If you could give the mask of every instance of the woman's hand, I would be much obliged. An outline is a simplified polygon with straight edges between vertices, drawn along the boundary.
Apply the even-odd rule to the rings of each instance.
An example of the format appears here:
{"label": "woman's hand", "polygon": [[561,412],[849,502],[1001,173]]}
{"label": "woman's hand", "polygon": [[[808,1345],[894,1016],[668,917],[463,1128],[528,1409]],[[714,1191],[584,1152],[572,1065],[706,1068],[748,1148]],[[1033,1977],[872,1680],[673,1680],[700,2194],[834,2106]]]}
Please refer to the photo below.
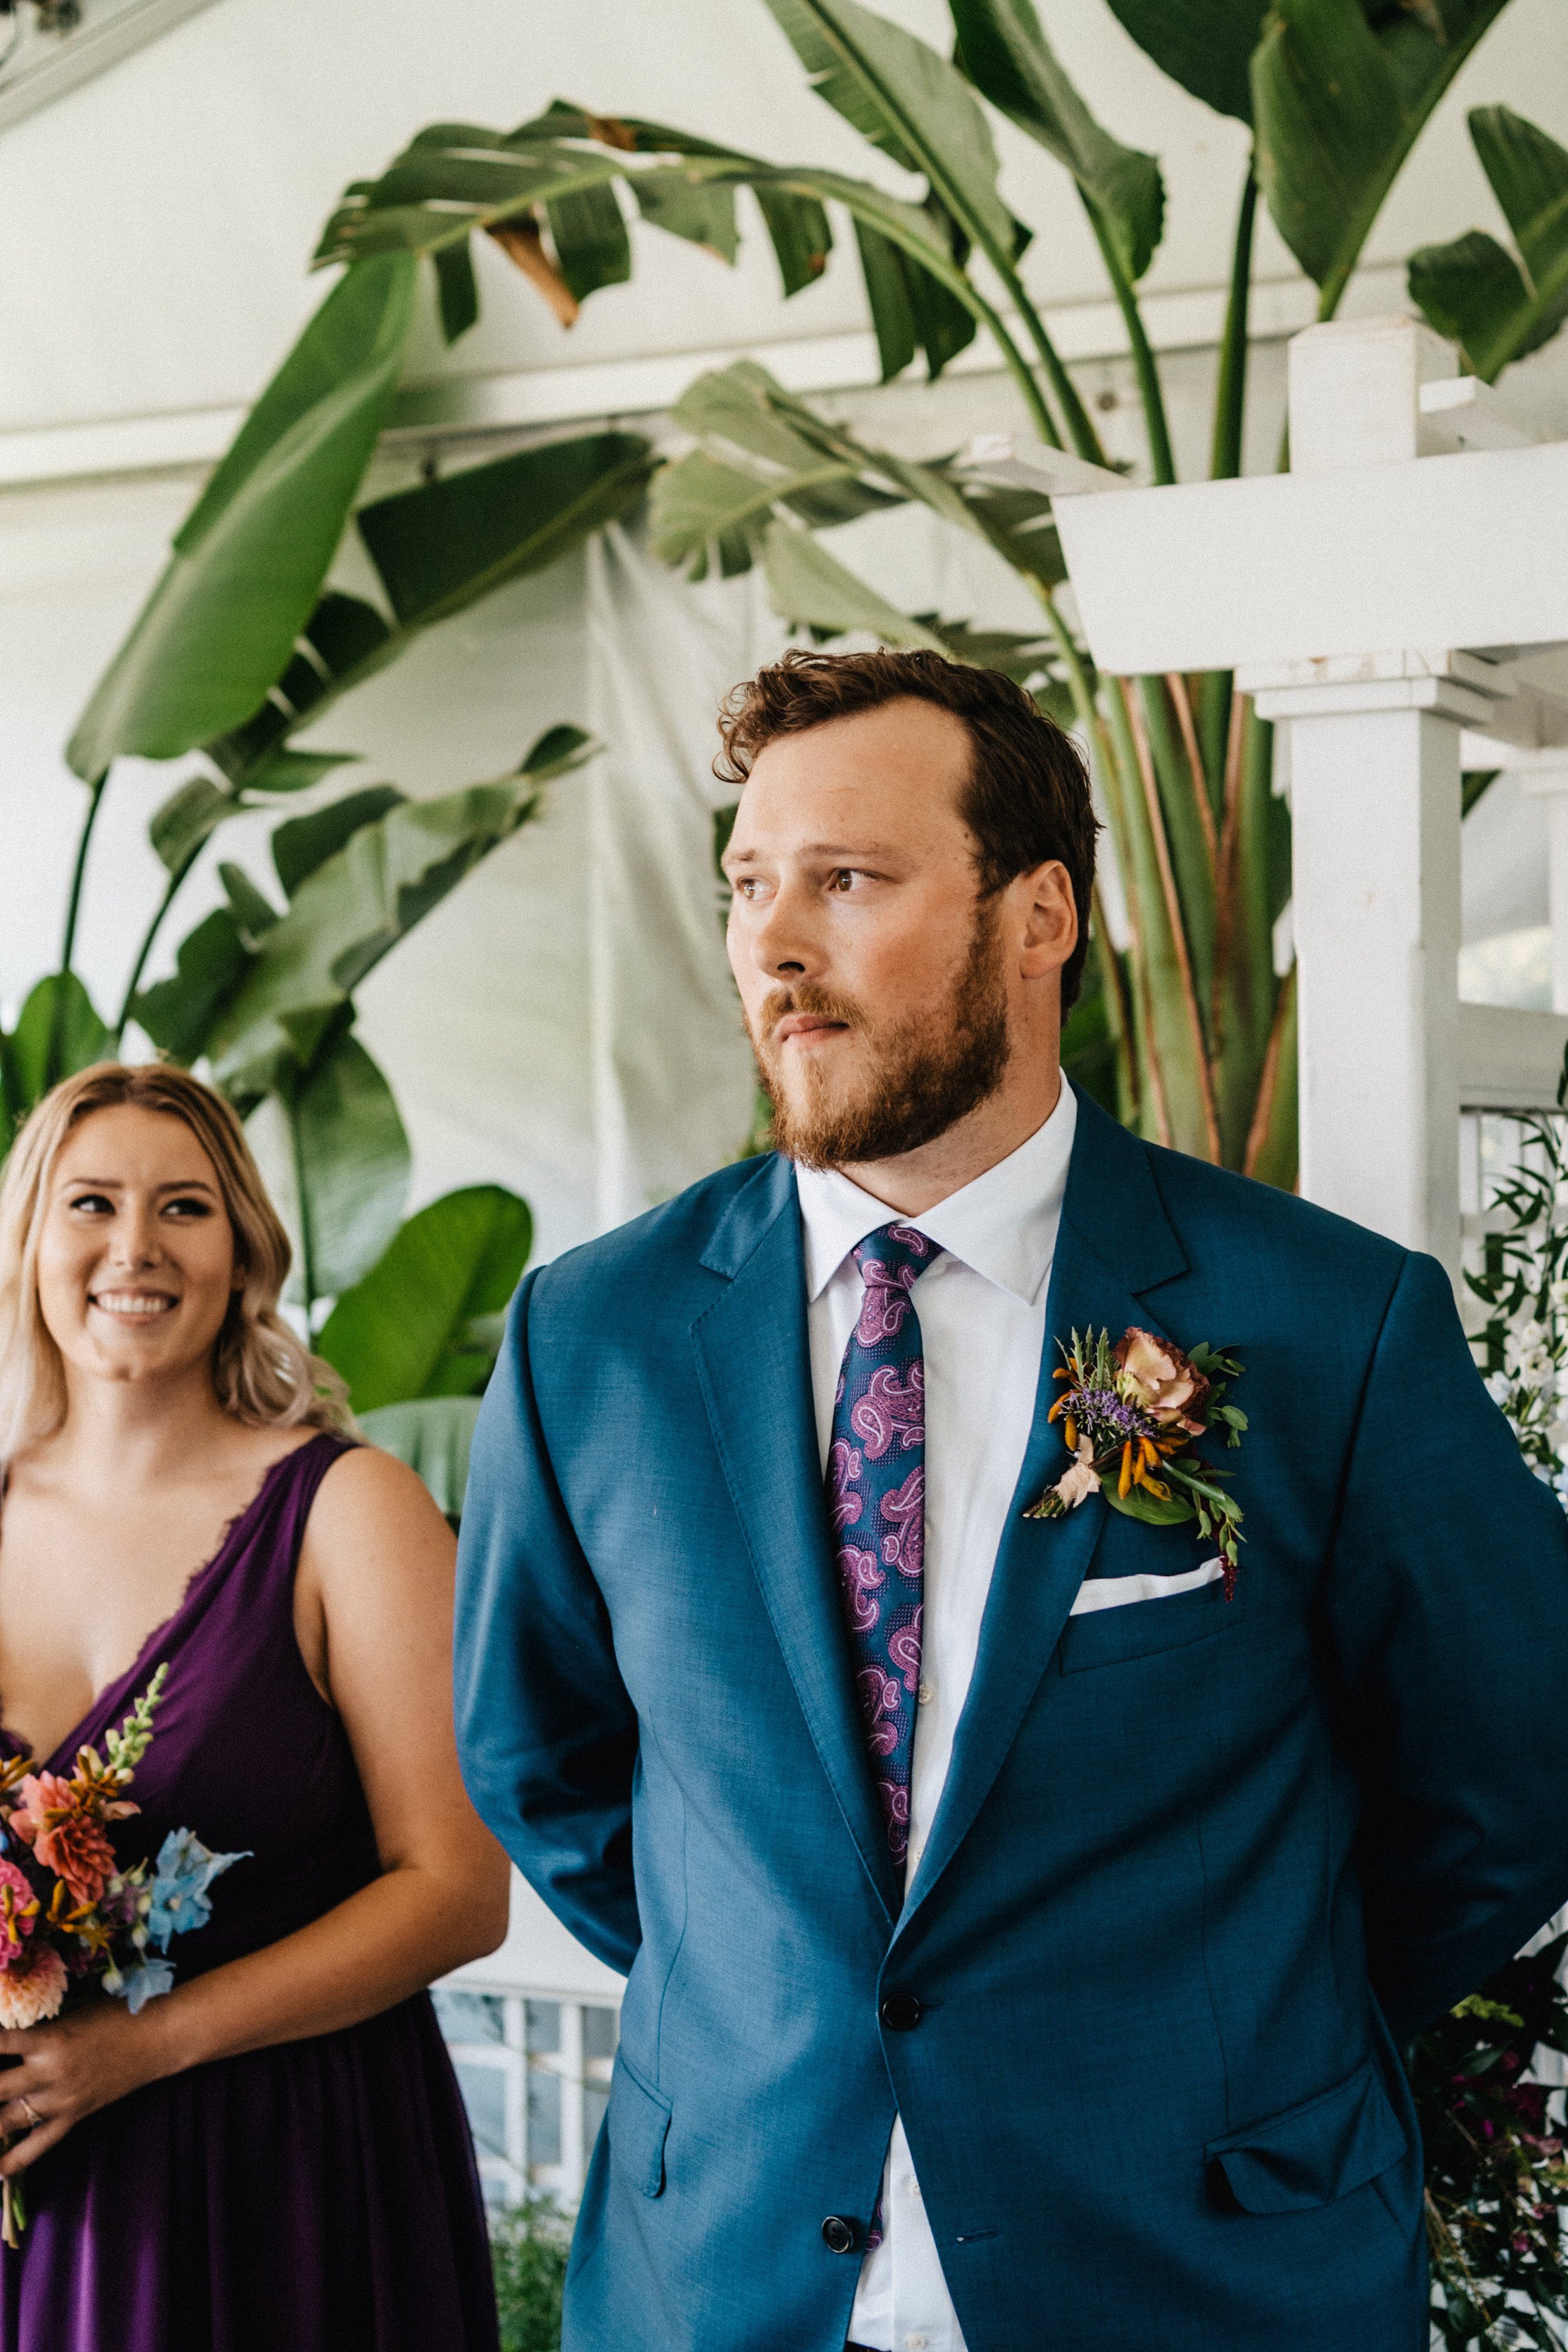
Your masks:
{"label": "woman's hand", "polygon": [[133,2020],[121,2001],[103,1996],[58,2019],[24,2030],[0,2031],[0,2133],[25,2135],[0,2159],[0,2178],[15,2177],[34,2163],[83,2118],[167,2072],[157,2018],[142,2014]]}

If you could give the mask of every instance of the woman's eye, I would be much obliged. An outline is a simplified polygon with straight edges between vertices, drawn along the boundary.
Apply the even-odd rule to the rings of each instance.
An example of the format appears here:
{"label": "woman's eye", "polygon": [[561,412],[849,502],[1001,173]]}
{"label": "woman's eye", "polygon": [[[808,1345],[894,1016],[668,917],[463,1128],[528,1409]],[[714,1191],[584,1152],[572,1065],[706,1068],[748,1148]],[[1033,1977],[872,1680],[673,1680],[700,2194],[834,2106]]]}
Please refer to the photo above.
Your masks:
{"label": "woman's eye", "polygon": [[73,1212],[97,1215],[114,1213],[114,1205],[106,1195],[100,1194],[87,1194],[75,1197],[69,1204]]}
{"label": "woman's eye", "polygon": [[177,1217],[205,1219],[212,1214],[211,1204],[197,1197],[173,1200],[166,1204],[166,1213]]}

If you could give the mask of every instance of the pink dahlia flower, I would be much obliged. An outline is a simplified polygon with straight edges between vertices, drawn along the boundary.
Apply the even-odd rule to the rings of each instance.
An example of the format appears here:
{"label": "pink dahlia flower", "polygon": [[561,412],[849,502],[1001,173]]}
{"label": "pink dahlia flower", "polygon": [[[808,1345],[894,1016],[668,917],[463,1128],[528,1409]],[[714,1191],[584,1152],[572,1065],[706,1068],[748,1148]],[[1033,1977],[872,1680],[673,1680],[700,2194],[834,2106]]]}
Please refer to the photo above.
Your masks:
{"label": "pink dahlia flower", "polygon": [[62,1777],[47,1771],[26,1777],[18,1786],[19,1802],[9,1817],[9,1829],[32,1846],[37,1861],[61,1879],[78,1905],[96,1903],[117,1868],[112,1848],[100,1822],[84,1811],[79,1792]]}
{"label": "pink dahlia flower", "polygon": [[0,1971],[0,2029],[23,2030],[58,2015],[68,1988],[67,1969],[59,1954],[47,1943],[37,1944],[26,1969]]}
{"label": "pink dahlia flower", "polygon": [[11,1968],[24,1954],[25,1939],[32,1934],[39,1906],[35,1894],[24,1873],[13,1863],[0,1859],[0,1969]]}

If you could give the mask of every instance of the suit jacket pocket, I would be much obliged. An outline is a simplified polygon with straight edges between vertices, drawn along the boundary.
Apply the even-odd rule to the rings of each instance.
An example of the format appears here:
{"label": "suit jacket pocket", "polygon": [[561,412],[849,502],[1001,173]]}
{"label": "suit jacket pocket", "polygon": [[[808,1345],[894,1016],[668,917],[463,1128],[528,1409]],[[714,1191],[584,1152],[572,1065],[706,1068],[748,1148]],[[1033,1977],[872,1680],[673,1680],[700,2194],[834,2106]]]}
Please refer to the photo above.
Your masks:
{"label": "suit jacket pocket", "polygon": [[637,2077],[622,2051],[616,2057],[606,2117],[611,2159],[647,2198],[658,2198],[664,2189],[664,2148],[671,2115],[670,2105]]}
{"label": "suit jacket pocket", "polygon": [[1352,2192],[1399,2161],[1408,2150],[1405,2131],[1389,2101],[1373,2059],[1369,2058],[1354,2074],[1331,2090],[1249,2127],[1210,2142],[1205,2155],[1220,2168],[1239,2205],[1252,2213],[1273,2214],[1318,2208]]}
{"label": "suit jacket pocket", "polygon": [[1244,1613],[1248,1587],[1247,1568],[1244,1564],[1233,1598],[1226,1601],[1223,1580],[1217,1580],[1187,1592],[1139,1601],[1129,1605],[1068,1618],[1058,1649],[1058,1670],[1064,1674],[1110,1664],[1186,1645],[1231,1631]]}

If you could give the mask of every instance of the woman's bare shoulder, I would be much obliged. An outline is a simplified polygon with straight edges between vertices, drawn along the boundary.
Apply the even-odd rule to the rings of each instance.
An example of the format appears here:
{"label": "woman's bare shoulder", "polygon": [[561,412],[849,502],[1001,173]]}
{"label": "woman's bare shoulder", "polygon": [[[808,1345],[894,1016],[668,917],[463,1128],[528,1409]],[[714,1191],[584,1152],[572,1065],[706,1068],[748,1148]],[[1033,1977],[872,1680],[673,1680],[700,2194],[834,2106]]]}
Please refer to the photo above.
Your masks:
{"label": "woman's bare shoulder", "polygon": [[451,1542],[450,1528],[418,1475],[394,1455],[368,1444],[359,1444],[343,1452],[323,1475],[309,1521],[311,1534],[333,1542],[339,1536],[357,1535],[384,1542],[390,1532],[426,1541],[436,1533]]}

